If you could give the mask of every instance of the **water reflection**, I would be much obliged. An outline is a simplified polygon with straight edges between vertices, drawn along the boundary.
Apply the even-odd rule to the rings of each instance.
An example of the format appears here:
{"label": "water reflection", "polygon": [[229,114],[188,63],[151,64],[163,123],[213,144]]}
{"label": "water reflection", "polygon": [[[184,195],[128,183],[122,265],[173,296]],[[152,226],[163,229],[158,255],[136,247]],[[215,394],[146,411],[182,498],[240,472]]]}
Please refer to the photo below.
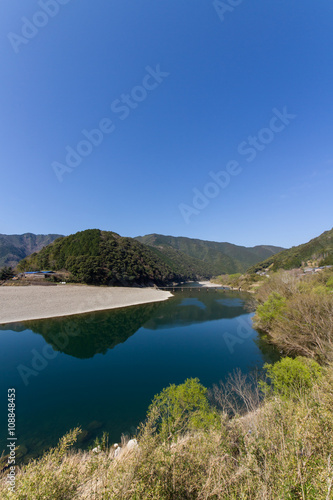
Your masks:
{"label": "water reflection", "polygon": [[246,299],[244,295],[235,293],[227,296],[223,291],[217,292],[210,290],[201,293],[186,291],[176,291],[174,297],[164,302],[155,303],[101,312],[90,313],[79,315],[9,324],[0,326],[0,330],[9,330],[20,332],[27,330],[42,335],[46,342],[55,350],[80,359],[90,358],[97,354],[104,354],[109,350],[124,342],[142,327],[152,330],[185,326],[222,319],[236,318],[244,313],[244,303]]}
{"label": "water reflection", "polygon": [[152,318],[145,324],[145,328],[154,329],[168,328],[186,326],[193,324],[214,321],[221,319],[231,319],[240,316],[246,312],[244,308],[245,302],[248,298],[246,294],[225,292],[221,291],[216,292],[211,290],[207,291],[202,290],[200,294],[196,291],[190,292],[184,289],[184,292],[177,292],[174,298],[166,303],[162,303],[159,311],[159,315]]}
{"label": "water reflection", "polygon": [[146,305],[119,309],[112,311],[91,313],[79,315],[32,321],[27,321],[20,325],[16,324],[14,328],[10,325],[12,330],[19,331],[26,329],[30,330],[43,336],[46,342],[55,350],[80,359],[90,358],[97,354],[104,354],[110,349],[112,349],[120,343],[123,343],[137,331],[147,321],[153,316],[158,308],[158,304],[148,304]]}

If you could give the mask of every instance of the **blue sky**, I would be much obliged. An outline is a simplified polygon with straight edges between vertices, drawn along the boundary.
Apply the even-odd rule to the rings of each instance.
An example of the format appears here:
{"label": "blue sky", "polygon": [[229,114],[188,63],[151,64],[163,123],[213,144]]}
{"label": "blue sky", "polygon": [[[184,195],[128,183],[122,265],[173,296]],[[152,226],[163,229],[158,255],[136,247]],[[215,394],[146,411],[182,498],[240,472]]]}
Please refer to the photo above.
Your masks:
{"label": "blue sky", "polygon": [[[333,142],[332,137],[333,97],[333,3],[304,0],[300,2],[251,0],[220,2],[218,13],[213,1],[165,0],[128,1],[48,0],[33,1],[3,0],[0,7],[0,68],[0,147],[1,169],[0,232],[8,234],[28,232],[69,234],[88,228],[99,228],[133,236],[156,232],[246,245],[273,244],[287,247],[302,243],[332,227]],[[213,180],[211,173],[220,179],[220,185]]]}

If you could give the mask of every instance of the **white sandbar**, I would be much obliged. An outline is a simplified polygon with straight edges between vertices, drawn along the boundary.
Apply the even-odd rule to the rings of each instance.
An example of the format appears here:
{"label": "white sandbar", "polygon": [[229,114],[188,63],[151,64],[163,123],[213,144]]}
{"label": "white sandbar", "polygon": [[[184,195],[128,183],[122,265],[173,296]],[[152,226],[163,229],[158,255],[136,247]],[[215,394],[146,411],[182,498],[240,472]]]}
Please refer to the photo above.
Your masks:
{"label": "white sandbar", "polygon": [[105,310],[165,300],[172,296],[172,293],[151,288],[104,287],[78,285],[34,286],[0,286],[0,324],[29,320],[55,317],[71,315],[94,311]]}

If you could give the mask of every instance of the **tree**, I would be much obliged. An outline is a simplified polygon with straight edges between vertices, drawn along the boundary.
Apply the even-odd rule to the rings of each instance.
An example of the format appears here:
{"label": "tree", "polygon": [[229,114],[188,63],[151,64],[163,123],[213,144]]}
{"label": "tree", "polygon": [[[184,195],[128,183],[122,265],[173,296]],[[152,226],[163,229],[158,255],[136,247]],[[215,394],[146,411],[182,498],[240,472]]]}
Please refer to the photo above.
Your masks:
{"label": "tree", "polygon": [[173,436],[197,429],[206,429],[219,422],[216,411],[211,409],[207,397],[207,389],[200,383],[198,378],[192,378],[177,386],[174,383],[167,388],[163,389],[161,393],[155,396],[149,408],[148,414],[148,418],[153,419],[159,434],[163,440],[170,440]]}
{"label": "tree", "polygon": [[5,267],[2,269],[0,269],[0,280],[4,280],[11,279],[14,275],[14,273],[12,267]]}

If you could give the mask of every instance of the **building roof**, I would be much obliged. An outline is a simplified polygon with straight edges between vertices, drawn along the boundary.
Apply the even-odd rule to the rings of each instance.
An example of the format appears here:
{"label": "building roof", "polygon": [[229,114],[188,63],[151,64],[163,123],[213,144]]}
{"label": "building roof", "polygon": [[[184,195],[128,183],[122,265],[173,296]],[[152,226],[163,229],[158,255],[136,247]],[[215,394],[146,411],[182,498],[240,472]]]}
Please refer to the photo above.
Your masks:
{"label": "building roof", "polygon": [[55,272],[53,271],[35,271],[31,272],[25,272],[25,274],[50,274]]}

